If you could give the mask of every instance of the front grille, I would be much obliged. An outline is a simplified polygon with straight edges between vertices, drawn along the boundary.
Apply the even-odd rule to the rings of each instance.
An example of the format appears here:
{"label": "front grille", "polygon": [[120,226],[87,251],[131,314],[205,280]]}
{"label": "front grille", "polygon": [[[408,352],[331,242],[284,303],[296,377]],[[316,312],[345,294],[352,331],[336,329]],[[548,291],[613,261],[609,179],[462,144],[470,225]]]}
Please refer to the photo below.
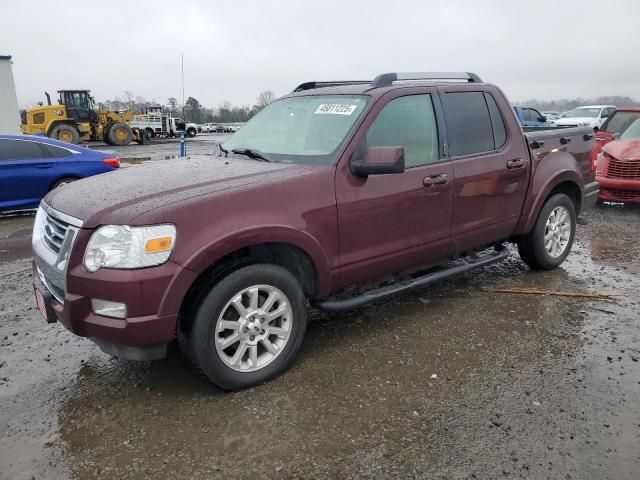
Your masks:
{"label": "front grille", "polygon": [[613,197],[618,200],[623,201],[640,200],[640,190],[611,189],[607,187],[606,191]]}
{"label": "front grille", "polygon": [[61,220],[54,218],[50,215],[47,214],[45,219],[43,237],[48,247],[56,253],[59,253],[61,249],[69,227],[69,224]]}
{"label": "front grille", "polygon": [[604,167],[604,176],[616,178],[636,178],[640,179],[640,159],[634,160],[619,160],[612,158],[607,158]]}

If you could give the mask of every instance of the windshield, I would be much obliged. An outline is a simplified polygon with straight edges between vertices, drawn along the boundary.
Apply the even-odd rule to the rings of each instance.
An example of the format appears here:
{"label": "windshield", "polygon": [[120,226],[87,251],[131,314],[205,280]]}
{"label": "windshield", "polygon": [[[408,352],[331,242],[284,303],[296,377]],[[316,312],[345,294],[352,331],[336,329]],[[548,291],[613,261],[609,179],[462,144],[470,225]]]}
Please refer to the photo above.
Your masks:
{"label": "windshield", "polygon": [[369,97],[365,96],[327,95],[323,96],[305,96],[285,98],[274,102],[262,110],[221,146],[225,151],[230,152],[235,149],[247,149],[258,151],[270,160],[275,162],[305,164],[330,164],[334,159],[337,151],[364,110]]}
{"label": "windshield", "polygon": [[638,139],[640,138],[640,118],[638,118],[624,131],[620,137],[621,140]]}
{"label": "windshield", "polygon": [[640,117],[640,112],[616,111],[602,126],[601,130],[615,134],[625,131],[632,122]]}
{"label": "windshield", "polygon": [[582,107],[571,110],[565,116],[565,118],[574,118],[585,117],[594,118],[599,116],[601,108],[595,108]]}

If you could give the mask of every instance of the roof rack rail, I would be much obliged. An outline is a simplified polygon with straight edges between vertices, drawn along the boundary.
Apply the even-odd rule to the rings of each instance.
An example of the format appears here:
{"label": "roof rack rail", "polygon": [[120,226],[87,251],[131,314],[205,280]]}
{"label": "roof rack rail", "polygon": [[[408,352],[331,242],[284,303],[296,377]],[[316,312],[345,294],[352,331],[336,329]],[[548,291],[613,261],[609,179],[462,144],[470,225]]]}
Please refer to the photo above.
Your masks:
{"label": "roof rack rail", "polygon": [[469,72],[410,72],[400,73],[393,72],[377,75],[373,81],[360,80],[330,81],[311,81],[300,84],[292,92],[296,92],[325,87],[352,85],[370,85],[374,88],[392,85],[396,81],[444,80],[461,80],[473,83],[483,83],[477,74]]}
{"label": "roof rack rail", "polygon": [[347,80],[343,81],[313,81],[305,82],[297,86],[292,92],[298,92],[318,88],[336,86],[352,85],[356,85],[360,84],[367,85],[371,83],[370,81],[366,80]]}
{"label": "roof rack rail", "polygon": [[386,73],[378,75],[371,83],[372,87],[377,87],[388,86],[397,81],[408,81],[431,80],[464,80],[471,83],[481,83],[482,81],[477,74],[469,72],[418,72],[394,73]]}

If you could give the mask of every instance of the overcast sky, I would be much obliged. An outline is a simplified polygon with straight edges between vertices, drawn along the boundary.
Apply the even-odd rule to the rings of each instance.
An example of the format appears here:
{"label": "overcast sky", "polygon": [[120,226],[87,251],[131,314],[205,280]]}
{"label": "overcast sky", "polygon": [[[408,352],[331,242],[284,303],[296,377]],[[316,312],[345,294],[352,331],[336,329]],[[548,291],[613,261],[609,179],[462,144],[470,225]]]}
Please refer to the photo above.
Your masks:
{"label": "overcast sky", "polygon": [[181,100],[180,54],[184,52],[186,97],[193,96],[206,106],[216,106],[226,99],[236,104],[253,104],[260,91],[269,89],[281,96],[305,80],[368,79],[387,71],[473,71],[485,80],[501,86],[512,100],[588,97],[616,94],[640,98],[639,24],[640,1],[499,1],[495,0],[475,1],[377,1],[325,0],[321,2],[286,0],[241,1],[95,1],[34,0],[3,2],[0,17],[0,53],[13,55],[16,87],[21,107],[44,99],[44,89],[52,93],[61,88],[90,88],[98,101],[124,96],[126,90],[164,104],[170,96]]}

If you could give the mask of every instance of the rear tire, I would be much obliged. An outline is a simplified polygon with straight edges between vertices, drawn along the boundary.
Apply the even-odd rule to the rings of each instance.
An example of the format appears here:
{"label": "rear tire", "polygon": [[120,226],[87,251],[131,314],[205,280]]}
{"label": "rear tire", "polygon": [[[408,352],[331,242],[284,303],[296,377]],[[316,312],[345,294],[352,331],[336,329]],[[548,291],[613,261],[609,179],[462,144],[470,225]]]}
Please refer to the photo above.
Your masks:
{"label": "rear tire", "polygon": [[64,142],[72,144],[79,144],[79,132],[74,126],[66,124],[59,124],[54,127],[51,131],[49,137]]}
{"label": "rear tire", "polygon": [[118,146],[123,146],[127,145],[132,141],[133,137],[133,133],[131,129],[127,124],[120,122],[116,122],[110,126],[108,131],[106,137],[109,141],[111,145]]}
{"label": "rear tire", "polygon": [[54,190],[59,187],[65,184],[67,184],[75,181],[79,179],[78,178],[70,177],[66,177],[61,179],[60,179],[53,183],[50,189],[50,191]]}
{"label": "rear tire", "polygon": [[282,373],[293,361],[301,345],[306,329],[307,317],[305,296],[299,283],[289,271],[279,266],[270,264],[256,264],[237,269],[212,286],[202,297],[200,304],[194,309],[190,338],[180,339],[181,347],[191,350],[189,356],[213,383],[226,390],[235,390],[256,386]]}
{"label": "rear tire", "polygon": [[566,194],[558,193],[547,199],[540,212],[532,231],[517,242],[518,250],[521,258],[532,270],[551,270],[562,264],[568,255],[575,237],[576,225],[576,218],[575,207],[572,201]]}

